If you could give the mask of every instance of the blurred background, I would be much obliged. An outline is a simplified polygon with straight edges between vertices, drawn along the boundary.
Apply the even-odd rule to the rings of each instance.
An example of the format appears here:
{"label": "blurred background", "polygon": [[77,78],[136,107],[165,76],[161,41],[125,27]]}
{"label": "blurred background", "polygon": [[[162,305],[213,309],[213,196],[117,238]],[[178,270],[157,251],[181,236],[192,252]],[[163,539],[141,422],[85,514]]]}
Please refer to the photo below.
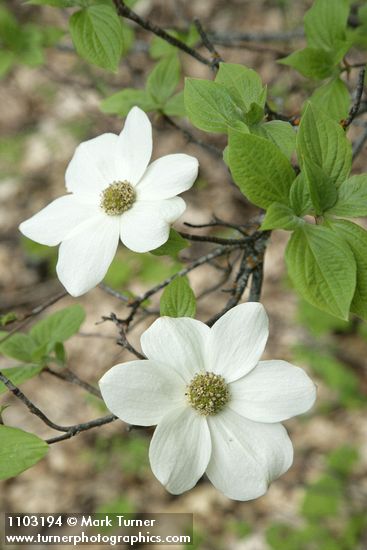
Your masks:
{"label": "blurred background", "polygon": [[[310,413],[285,423],[295,447],[294,465],[286,475],[274,482],[265,496],[253,502],[233,502],[216,491],[204,478],[191,492],[175,497],[168,494],[151,473],[148,460],[148,448],[152,430],[131,430],[120,421],[53,445],[45,459],[16,478],[0,483],[0,510],[8,512],[194,512],[195,549],[210,550],[362,550],[367,548],[367,430],[366,407],[367,379],[367,326],[353,318],[348,324],[324,314],[298,299],[287,280],[283,260],[288,233],[274,230],[267,250],[262,300],[270,316],[271,330],[265,358],[284,359],[306,368],[318,385],[318,403]],[[101,112],[101,100],[125,87],[143,88],[160,46],[148,33],[129,25],[126,40],[126,53],[116,74],[93,67],[76,56],[67,29],[68,11],[45,6],[29,6],[20,0],[0,1],[0,30],[11,24],[22,37],[12,58],[0,52],[0,238],[0,318],[5,325],[8,312],[26,314],[63,291],[55,275],[57,248],[44,247],[21,237],[17,225],[64,192],[64,172],[78,143],[105,132],[120,132],[124,119]],[[133,7],[138,13],[167,28],[188,28],[196,15],[207,30],[231,33],[235,31],[276,32],[299,28],[310,2],[283,0],[199,0],[138,0]],[[208,223],[214,214],[230,222],[247,223],[258,213],[230,183],[230,178],[222,159],[194,143],[156,114],[151,115],[154,131],[154,157],[181,151],[194,155],[200,160],[200,176],[193,190],[184,195],[189,207],[176,227],[184,229],[183,222]],[[45,315],[77,302],[85,308],[86,318],[80,332],[66,343],[67,367],[93,385],[112,364],[129,360],[133,357],[116,344],[117,332],[113,323],[100,321],[112,312],[123,318],[129,312],[124,303],[98,288],[77,300],[65,296],[41,314]],[[217,46],[224,60],[245,64],[259,71],[277,109],[290,115],[298,115],[303,102],[317,86],[275,61],[303,44],[301,36],[286,40],[244,42],[237,48]],[[121,248],[104,281],[112,288],[138,295],[210,249],[213,245],[195,243],[174,259],[146,254],[138,255]],[[21,386],[24,392],[56,422],[64,425],[80,423],[107,413],[100,401],[77,387],[44,373]],[[203,320],[220,310],[228,297],[222,291],[206,294],[208,282],[220,277],[220,266],[205,266],[190,273],[190,284],[200,298],[197,317]],[[0,395],[0,409],[5,423],[48,437],[54,434],[4,391]],[[182,75],[210,78],[210,70],[181,53]],[[224,149],[224,138],[201,133],[180,122],[199,139]],[[142,318],[129,337],[139,349],[139,336],[154,318]],[[366,147],[354,164],[354,174],[367,170]],[[0,356],[0,367],[17,365],[15,360]],[[354,62],[366,60],[364,51],[350,55]],[[351,91],[355,89],[357,73],[349,77]],[[358,136],[358,126],[350,131],[351,138]],[[156,299],[148,307],[158,307]]]}

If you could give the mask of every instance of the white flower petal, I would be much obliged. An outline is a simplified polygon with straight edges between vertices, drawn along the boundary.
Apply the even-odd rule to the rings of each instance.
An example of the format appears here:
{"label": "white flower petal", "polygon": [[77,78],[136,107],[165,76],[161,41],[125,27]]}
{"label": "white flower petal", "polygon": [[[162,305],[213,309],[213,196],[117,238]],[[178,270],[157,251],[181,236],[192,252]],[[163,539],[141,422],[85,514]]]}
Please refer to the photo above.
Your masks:
{"label": "white flower petal", "polygon": [[268,336],[268,318],[264,308],[259,302],[249,302],[235,307],[229,311],[215,323],[211,330],[211,337],[209,349],[209,370],[224,377],[227,382],[231,382],[245,375],[256,366],[263,352]]}
{"label": "white flower petal", "polygon": [[82,143],[77,147],[73,157],[67,168],[65,175],[66,187],[69,191],[76,193],[87,193],[96,194],[96,202],[102,190],[115,181],[118,175],[115,162],[118,138],[117,134],[107,133]]}
{"label": "white flower petal", "polygon": [[98,284],[104,277],[115,255],[119,239],[119,218],[116,216],[107,216],[100,214],[95,217],[83,223],[75,230],[71,232],[67,239],[62,242],[60,246],[58,263],[56,268],[59,279],[69,293],[73,296],[80,296]]}
{"label": "white flower petal", "polygon": [[231,400],[229,405],[232,410],[245,417],[258,422],[279,422],[305,412],[311,408],[316,398],[316,386],[303,370],[284,361],[272,360],[270,361],[261,361],[249,374],[230,384]]}
{"label": "white flower petal", "polygon": [[144,200],[153,200],[169,198],[173,197],[191,188],[198,174],[198,160],[191,156],[184,154],[171,154],[158,159],[149,166],[137,187],[138,197]]}
{"label": "white flower petal", "polygon": [[139,107],[133,107],[130,111],[126,119],[124,127],[118,138],[116,164],[118,171],[121,180],[126,180],[135,185],[139,182],[147,167],[151,157],[152,151],[152,128],[148,117]]}
{"label": "white flower petal", "polygon": [[181,318],[161,317],[154,322],[141,336],[141,344],[144,354],[150,359],[164,363],[180,374],[188,384],[197,372],[205,371],[205,343],[208,339],[210,334],[210,329],[203,323],[197,320],[189,318]]}
{"label": "white flower petal", "polygon": [[74,195],[65,195],[55,200],[32,217],[20,224],[19,229],[25,236],[43,245],[54,246],[60,243],[73,230],[79,225],[85,221],[98,213],[98,207],[80,203]]}
{"label": "white flower petal", "polygon": [[204,473],[211,455],[211,441],[206,418],[195,413],[189,408],[180,408],[166,415],[156,428],[150,445],[149,456],[152,470],[154,474],[171,494],[179,494],[192,488]]}
{"label": "white flower petal", "polygon": [[180,217],[185,209],[185,202],[179,197],[174,198],[158,201],[137,201],[130,210],[124,213],[121,217],[121,240],[126,247],[136,252],[147,252],[155,249],[168,241],[170,229],[170,224]]}
{"label": "white flower petal", "polygon": [[213,485],[228,497],[237,500],[248,500],[260,497],[266,492],[269,483],[284,473],[291,466],[293,459],[293,450],[291,442],[285,429],[281,424],[266,424],[250,421],[238,415],[227,408],[220,415],[208,417],[208,421],[212,442],[212,455],[206,473]]}
{"label": "white flower petal", "polygon": [[146,360],[140,360],[117,365],[110,369],[102,378],[99,383],[103,399],[111,412],[127,423],[145,426],[156,425],[167,414],[174,410],[185,405],[185,384],[182,378],[174,370],[154,361]]}

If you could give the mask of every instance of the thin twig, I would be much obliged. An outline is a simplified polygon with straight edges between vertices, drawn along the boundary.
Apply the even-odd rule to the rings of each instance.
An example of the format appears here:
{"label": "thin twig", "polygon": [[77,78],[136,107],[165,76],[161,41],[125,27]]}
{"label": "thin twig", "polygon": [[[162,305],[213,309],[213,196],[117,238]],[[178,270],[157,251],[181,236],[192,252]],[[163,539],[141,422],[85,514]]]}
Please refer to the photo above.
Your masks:
{"label": "thin twig", "polygon": [[128,350],[128,351],[134,355],[139,359],[146,359],[146,357],[141,353],[130,343],[126,335],[126,328],[128,328],[124,320],[118,318],[115,313],[111,313],[110,316],[104,316],[101,318],[105,321],[111,321],[115,324],[118,329],[119,333],[119,337],[117,341],[117,344]]}
{"label": "thin twig", "polygon": [[223,60],[220,55],[216,50],[214,46],[210,40],[207,34],[204,30],[200,21],[198,18],[194,18],[194,23],[198,31],[200,36],[203,43],[203,44],[212,55],[212,63],[215,68],[218,69],[219,67],[220,62],[223,61]]}
{"label": "thin twig", "polygon": [[11,335],[18,331],[29,323],[32,317],[36,316],[43,312],[46,309],[67,295],[67,291],[64,291],[52,297],[46,301],[42,304],[36,307],[29,312],[24,314],[20,317],[18,317],[9,323],[7,324],[20,323],[7,333],[4,337],[0,339],[0,344],[7,340]]}
{"label": "thin twig", "polygon": [[177,277],[184,276],[188,274],[191,271],[209,262],[215,258],[225,255],[237,249],[243,248],[244,244],[240,245],[228,247],[223,245],[213,250],[207,254],[198,258],[187,266],[150,289],[140,296],[135,299],[130,305],[132,309],[130,314],[124,321],[128,328],[137,310],[140,306],[140,304],[164,288]]}
{"label": "thin twig", "polygon": [[218,148],[214,145],[205,142],[195,137],[191,132],[177,124],[172,118],[167,115],[163,114],[163,119],[171,126],[177,130],[182,133],[189,143],[193,143],[206,150],[210,153],[217,158],[222,158],[223,152]]}
{"label": "thin twig", "polygon": [[364,89],[364,81],[366,69],[364,66],[360,71],[359,74],[357,86],[355,94],[355,99],[351,108],[350,109],[347,119],[344,120],[342,124],[345,130],[350,126],[354,119],[357,115],[359,111],[363,93]]}
{"label": "thin twig", "polygon": [[63,432],[67,432],[69,428],[57,424],[52,421],[36,406],[30,401],[20,389],[16,386],[0,371],[0,381],[4,383],[14,396],[18,399],[27,407],[30,412],[42,420],[46,425],[55,430]]}
{"label": "thin twig", "polygon": [[66,432],[62,435],[51,438],[46,440],[46,443],[51,444],[55,443],[72,438],[80,433],[94,428],[99,427],[112,422],[118,418],[115,415],[111,414],[88,422],[78,424],[73,426],[69,426]]}
{"label": "thin twig", "polygon": [[95,387],[79,378],[77,375],[68,369],[64,369],[59,372],[54,370],[49,367],[45,367],[42,372],[46,372],[55,377],[73,384],[78,386],[85,390],[89,393],[101,399],[101,394],[99,390]]}
{"label": "thin twig", "polygon": [[253,240],[253,236],[248,236],[240,239],[240,238],[235,239],[229,238],[222,238],[213,236],[201,235],[194,235],[184,232],[179,231],[178,233],[184,238],[188,240],[200,242],[208,242],[217,244],[221,244],[226,246],[246,244]]}
{"label": "thin twig", "polygon": [[114,2],[118,15],[134,22],[144,29],[149,31],[161,38],[173,46],[174,46],[192,57],[201,63],[209,67],[213,70],[215,70],[216,65],[212,60],[208,59],[192,48],[180,40],[168,33],[160,27],[146,19],[144,19],[128,7],[123,0],[114,0]]}

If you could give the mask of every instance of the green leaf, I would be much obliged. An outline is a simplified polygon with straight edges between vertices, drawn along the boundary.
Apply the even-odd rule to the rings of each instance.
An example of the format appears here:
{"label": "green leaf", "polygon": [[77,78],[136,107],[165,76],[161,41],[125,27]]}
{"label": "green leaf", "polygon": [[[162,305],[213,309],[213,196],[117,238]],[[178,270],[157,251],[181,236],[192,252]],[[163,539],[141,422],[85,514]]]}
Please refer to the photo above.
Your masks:
{"label": "green leaf", "polygon": [[147,91],[150,96],[159,106],[163,107],[167,101],[174,92],[179,82],[180,76],[180,65],[178,57],[176,53],[173,54],[162,59],[154,68],[147,80]]}
{"label": "green leaf", "polygon": [[331,209],[328,213],[338,216],[352,217],[367,216],[367,174],[353,175],[341,184],[338,190],[338,199],[335,205]]}
{"label": "green leaf", "polygon": [[297,291],[307,300],[316,307],[343,319],[347,319],[350,306],[356,287],[356,262],[349,246],[343,239],[339,238],[332,229],[317,225],[305,224],[301,228],[296,230],[289,241],[286,252],[286,261],[290,277]]}
{"label": "green leaf", "polygon": [[21,333],[15,333],[4,341],[0,346],[0,352],[6,356],[26,362],[32,362],[33,354],[36,349],[37,349],[37,345],[31,336]]}
{"label": "green leaf", "polygon": [[[41,365],[27,364],[9,368],[2,368],[1,371],[15,386],[19,386],[24,382],[32,378],[41,372],[43,367]],[[7,387],[0,381],[0,394],[8,391]]]}
{"label": "green leaf", "polygon": [[193,125],[202,130],[217,133],[227,133],[230,127],[235,128],[237,123],[242,121],[242,116],[241,112],[234,102],[231,96],[225,87],[212,81],[189,78],[185,78],[185,84],[184,95],[186,112]]}
{"label": "green leaf", "polygon": [[337,189],[331,178],[326,175],[321,168],[310,159],[308,159],[303,162],[303,170],[305,179],[308,185],[310,196],[316,215],[320,215],[333,206],[337,199]]}
{"label": "green leaf", "polygon": [[35,342],[39,345],[47,344],[53,346],[58,342],[63,342],[68,339],[78,331],[85,318],[84,308],[77,304],[61,310],[43,319],[32,327],[29,334]]}
{"label": "green leaf", "polygon": [[339,61],[339,57],[336,57],[332,52],[314,48],[307,47],[307,48],[293,52],[288,56],[279,60],[278,63],[289,66],[295,69],[307,78],[322,80],[330,76],[334,73],[334,67]]}
{"label": "green leaf", "polygon": [[0,438],[1,442],[0,451],[0,479],[4,480],[15,476],[39,462],[46,454],[48,450],[48,446],[46,442],[39,438],[35,435],[16,428],[0,425]]}
{"label": "green leaf", "polygon": [[151,251],[151,253],[157,256],[170,255],[168,256],[177,257],[179,251],[189,246],[189,242],[184,239],[178,232],[171,228],[168,241],[156,249]]}
{"label": "green leaf", "polygon": [[72,15],[69,22],[70,26],[70,30],[74,45],[79,55],[89,62],[106,69],[113,71],[117,69],[124,47],[122,25],[120,20],[114,8],[109,5],[94,5],[78,11]]}
{"label": "green leaf", "polygon": [[182,117],[186,116],[186,113],[184,101],[184,92],[180,91],[167,100],[163,108],[164,113],[169,116],[175,116]]}
{"label": "green leaf", "polygon": [[279,202],[285,204],[289,204],[289,190],[296,175],[289,161],[274,144],[263,138],[250,134],[242,134],[238,132],[230,132],[229,141],[229,166],[234,180],[244,195],[253,203],[263,208],[267,208],[274,202]]}
{"label": "green leaf", "polygon": [[300,163],[309,159],[323,169],[324,173],[338,186],[347,178],[351,168],[352,158],[352,151],[351,144],[347,138],[344,131],[340,125],[309,103],[302,118],[297,138],[297,152]]}
{"label": "green leaf", "polygon": [[263,109],[265,100],[263,90],[264,90],[260,76],[253,70],[243,65],[228,63],[221,63],[215,79],[215,82],[222,85],[230,94],[237,105],[247,113],[250,109],[253,103],[260,105]]}
{"label": "green leaf", "polygon": [[349,0],[315,0],[311,8],[307,12],[304,18],[304,24],[308,45],[315,48],[328,49],[338,49],[342,43],[346,40],[346,28],[350,9]]}
{"label": "green leaf", "polygon": [[191,288],[187,277],[183,277],[179,276],[174,279],[165,289],[161,297],[160,304],[160,312],[161,316],[178,317],[194,317],[196,310],[196,301],[195,296]]}
{"label": "green leaf", "polygon": [[296,134],[291,124],[287,122],[275,120],[251,127],[251,132],[267,139],[274,143],[284,154],[289,159],[295,149],[296,141]]}
{"label": "green leaf", "polygon": [[308,186],[306,182],[302,173],[300,173],[296,178],[292,184],[290,191],[289,199],[290,205],[295,214],[300,217],[306,214],[311,212],[313,208],[310,195]]}
{"label": "green leaf", "polygon": [[347,117],[350,103],[350,97],[348,89],[344,81],[338,77],[330,80],[315,90],[309,100],[312,105],[324,112],[331,118],[337,121],[339,121]]}
{"label": "green leaf", "polygon": [[286,205],[275,202],[271,204],[266,212],[266,215],[263,221],[261,226],[261,230],[280,229],[290,230],[294,230],[302,224],[305,223],[302,219],[297,217],[291,209]]}
{"label": "green leaf", "polygon": [[110,114],[117,114],[124,117],[128,114],[132,107],[137,106],[146,112],[157,110],[157,105],[153,99],[149,96],[145,90],[127,88],[110,96],[102,101],[100,107],[102,112]]}
{"label": "green leaf", "polygon": [[350,247],[354,256],[357,267],[357,278],[356,287],[351,306],[351,311],[363,319],[367,321],[367,231],[361,227],[347,220],[334,220],[330,226],[339,234],[341,238],[344,238]]}

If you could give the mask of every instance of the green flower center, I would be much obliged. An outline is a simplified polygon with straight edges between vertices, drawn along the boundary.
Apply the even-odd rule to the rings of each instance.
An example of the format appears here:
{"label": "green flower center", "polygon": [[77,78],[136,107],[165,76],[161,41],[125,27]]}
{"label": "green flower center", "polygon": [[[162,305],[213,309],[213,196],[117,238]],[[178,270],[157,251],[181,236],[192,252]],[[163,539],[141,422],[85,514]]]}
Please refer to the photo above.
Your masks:
{"label": "green flower center", "polygon": [[186,395],[189,403],[196,411],[203,415],[215,415],[223,409],[230,399],[230,394],[228,386],[223,377],[210,372],[196,374],[195,376],[187,387]]}
{"label": "green flower center", "polygon": [[119,215],[131,208],[136,199],[136,193],[134,188],[128,181],[119,182],[115,182],[110,185],[102,192],[100,205],[106,214],[113,216],[115,215]]}

